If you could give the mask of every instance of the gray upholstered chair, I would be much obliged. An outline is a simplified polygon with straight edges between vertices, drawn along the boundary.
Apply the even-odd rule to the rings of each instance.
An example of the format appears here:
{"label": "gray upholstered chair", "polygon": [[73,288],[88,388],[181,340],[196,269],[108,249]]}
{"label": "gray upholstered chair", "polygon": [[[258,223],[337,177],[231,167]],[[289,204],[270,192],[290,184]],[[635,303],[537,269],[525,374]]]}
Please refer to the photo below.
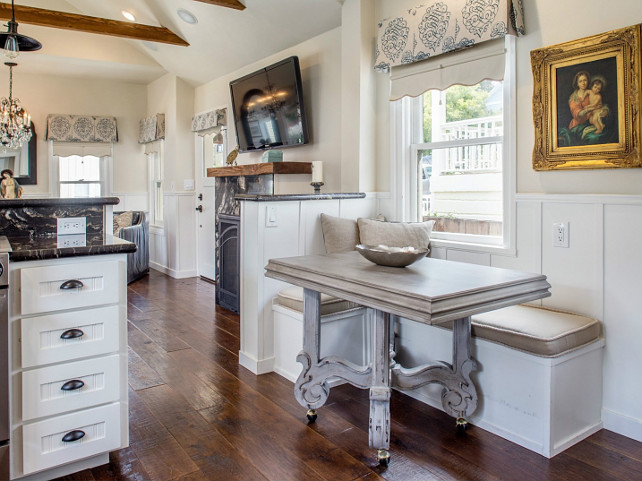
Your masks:
{"label": "gray upholstered chair", "polygon": [[128,254],[127,265],[127,282],[128,284],[148,274],[149,270],[149,223],[145,211],[133,211],[132,222],[131,226],[121,228],[116,236],[133,243],[137,245],[137,251]]}

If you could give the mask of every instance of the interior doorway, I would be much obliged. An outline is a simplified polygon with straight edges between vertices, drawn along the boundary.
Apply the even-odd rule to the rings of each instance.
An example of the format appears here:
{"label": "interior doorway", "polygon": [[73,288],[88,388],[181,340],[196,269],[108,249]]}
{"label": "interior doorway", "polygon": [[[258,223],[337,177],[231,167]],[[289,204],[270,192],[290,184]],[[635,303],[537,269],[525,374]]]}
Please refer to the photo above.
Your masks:
{"label": "interior doorway", "polygon": [[207,169],[213,167],[224,165],[227,153],[226,130],[219,128],[200,136],[196,151],[196,189],[195,206],[197,217],[196,221],[197,231],[197,267],[199,276],[213,282],[216,277],[216,247],[215,243],[216,223],[215,200],[215,178],[207,176]]}

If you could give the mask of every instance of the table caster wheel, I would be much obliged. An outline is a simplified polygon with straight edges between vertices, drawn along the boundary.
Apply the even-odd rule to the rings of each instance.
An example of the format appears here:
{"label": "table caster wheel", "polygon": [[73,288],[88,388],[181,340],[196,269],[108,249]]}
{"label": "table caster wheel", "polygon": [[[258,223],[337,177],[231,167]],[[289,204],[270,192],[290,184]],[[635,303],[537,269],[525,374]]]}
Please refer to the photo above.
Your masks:
{"label": "table caster wheel", "polygon": [[468,423],[466,419],[462,417],[458,417],[456,420],[456,427],[459,432],[463,432],[467,429]]}
{"label": "table caster wheel", "polygon": [[317,418],[317,413],[315,409],[309,409],[306,414],[308,421],[311,423],[315,422]]}
{"label": "table caster wheel", "polygon": [[378,449],[377,454],[377,456],[378,464],[383,467],[387,467],[389,465],[390,459],[390,452],[384,449]]}

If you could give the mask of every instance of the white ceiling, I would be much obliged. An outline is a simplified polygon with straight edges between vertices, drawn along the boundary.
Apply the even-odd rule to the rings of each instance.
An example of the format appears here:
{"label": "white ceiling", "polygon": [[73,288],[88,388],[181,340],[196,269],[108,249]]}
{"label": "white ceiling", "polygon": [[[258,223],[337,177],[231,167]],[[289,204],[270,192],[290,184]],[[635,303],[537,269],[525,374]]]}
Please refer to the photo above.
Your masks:
{"label": "white ceiling", "polygon": [[[240,11],[191,0],[16,0],[16,4],[125,21],[120,11],[127,10],[136,15],[136,23],[166,27],[187,41],[191,46],[184,47],[155,43],[20,24],[18,32],[35,38],[43,44],[42,51],[22,53],[18,59],[21,72],[107,78],[140,83],[147,83],[169,72],[196,86],[205,83],[339,26],[341,22],[341,0],[241,0],[246,6],[246,10]],[[182,21],[176,13],[178,8],[185,8],[198,18],[197,25],[190,25]]]}

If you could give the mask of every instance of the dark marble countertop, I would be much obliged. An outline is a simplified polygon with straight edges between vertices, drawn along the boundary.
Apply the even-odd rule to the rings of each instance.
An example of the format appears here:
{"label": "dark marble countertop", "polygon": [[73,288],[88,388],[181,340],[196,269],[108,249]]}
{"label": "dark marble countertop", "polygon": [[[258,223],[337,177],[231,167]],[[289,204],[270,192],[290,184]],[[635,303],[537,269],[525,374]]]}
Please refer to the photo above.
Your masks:
{"label": "dark marble countertop", "polygon": [[280,195],[258,194],[237,194],[235,197],[236,200],[251,201],[261,202],[290,201],[313,200],[351,199],[359,198],[363,198],[367,195],[364,193],[325,193],[321,194],[290,194]]}
{"label": "dark marble countertop", "polygon": [[26,237],[7,237],[12,249],[9,256],[11,262],[71,257],[135,252],[137,248],[135,244],[111,235],[88,235],[86,239],[86,245],[74,247],[58,247],[58,242],[56,235],[49,237],[38,237],[34,238]]}
{"label": "dark marble countertop", "polygon": [[109,205],[117,205],[121,200],[117,197],[96,197],[92,198],[29,198],[7,199],[0,199],[0,209],[23,207],[39,207],[81,205],[94,205],[98,206]]}

